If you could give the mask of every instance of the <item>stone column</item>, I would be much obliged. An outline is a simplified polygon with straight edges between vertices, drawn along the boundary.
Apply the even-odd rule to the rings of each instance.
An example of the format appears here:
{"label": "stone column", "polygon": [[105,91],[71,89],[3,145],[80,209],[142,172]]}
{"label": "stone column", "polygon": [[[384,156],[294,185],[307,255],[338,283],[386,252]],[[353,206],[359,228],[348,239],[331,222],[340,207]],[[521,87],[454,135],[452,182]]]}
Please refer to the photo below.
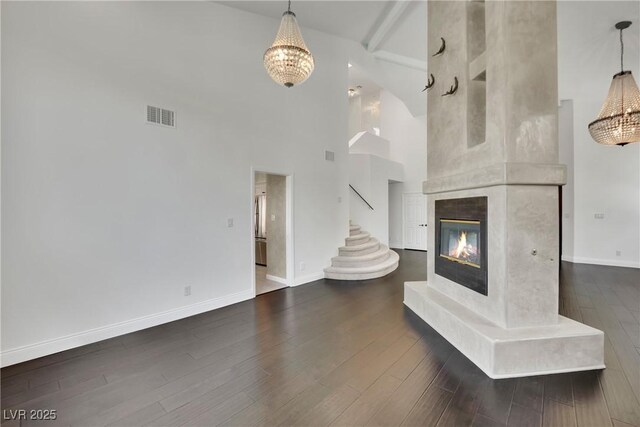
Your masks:
{"label": "stone column", "polygon": [[[474,1],[448,2],[430,1],[428,8],[429,52],[436,52],[444,39],[447,46],[443,54],[429,58],[429,72],[435,76],[436,83],[428,92],[428,165],[424,193],[428,195],[428,216],[430,231],[428,246],[428,283],[407,283],[404,302],[491,376],[502,377],[598,368],[603,368],[603,333],[558,315],[559,221],[559,187],[565,183],[565,166],[558,164],[556,3],[551,1]],[[434,238],[436,200],[487,196],[487,295],[476,292],[436,273],[434,266],[439,250]],[[452,95],[442,96],[454,83],[455,76],[458,80],[458,90]],[[580,350],[580,355],[565,345],[570,342]],[[548,357],[539,354],[545,348],[554,354]]]}

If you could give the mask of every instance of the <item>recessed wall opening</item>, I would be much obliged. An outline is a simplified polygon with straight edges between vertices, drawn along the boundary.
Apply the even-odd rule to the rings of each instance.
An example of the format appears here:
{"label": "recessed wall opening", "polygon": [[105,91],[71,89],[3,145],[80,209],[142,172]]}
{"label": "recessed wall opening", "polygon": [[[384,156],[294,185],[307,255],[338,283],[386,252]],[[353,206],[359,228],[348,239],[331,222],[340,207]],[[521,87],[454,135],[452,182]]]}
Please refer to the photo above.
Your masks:
{"label": "recessed wall opening", "polygon": [[467,117],[467,144],[470,148],[486,142],[486,62],[485,56],[486,46],[485,23],[485,1],[469,1],[467,5],[467,55],[469,63],[468,68]]}
{"label": "recessed wall opening", "polygon": [[253,233],[255,269],[255,294],[257,295],[281,289],[289,286],[288,261],[288,255],[290,251],[288,238],[290,223],[289,211],[290,203],[289,176],[256,171],[254,175],[253,196]]}

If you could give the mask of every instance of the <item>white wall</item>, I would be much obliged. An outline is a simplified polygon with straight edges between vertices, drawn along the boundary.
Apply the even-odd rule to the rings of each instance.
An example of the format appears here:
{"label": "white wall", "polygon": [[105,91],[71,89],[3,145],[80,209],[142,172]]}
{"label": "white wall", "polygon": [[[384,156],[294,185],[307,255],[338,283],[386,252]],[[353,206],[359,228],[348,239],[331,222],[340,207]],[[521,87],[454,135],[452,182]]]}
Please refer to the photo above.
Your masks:
{"label": "white wall", "polygon": [[358,133],[362,131],[362,115],[361,100],[362,100],[360,96],[356,96],[352,97],[349,97],[348,116],[348,138],[349,140],[355,136]]}
{"label": "white wall", "polygon": [[[380,121],[381,137],[390,141],[390,159],[404,165],[404,179],[402,183],[389,185],[389,242],[392,247],[403,247],[402,202],[402,193],[422,193],[422,183],[426,180],[427,160],[427,144],[426,119],[425,115],[414,117],[400,100],[388,91],[382,91],[380,98]],[[424,101],[426,106],[426,95]]]}
{"label": "white wall", "polygon": [[[348,205],[337,200],[347,198],[347,54],[342,40],[310,30],[302,31],[317,63],[315,73],[302,86],[287,90],[271,81],[262,67],[262,54],[274,38],[279,22],[209,2],[3,2],[2,9],[2,361],[4,365],[197,313],[252,297],[252,169],[294,175],[295,278],[298,283],[318,278],[348,233]],[[146,104],[177,110],[176,130],[145,124]],[[324,149],[336,152],[336,162],[324,162]],[[192,296],[182,296],[186,285],[192,287]]]}
{"label": "white wall", "polygon": [[[371,206],[372,210],[354,191],[350,191],[350,218],[354,224],[360,225],[363,230],[369,232],[372,237],[376,238],[384,245],[389,245],[389,180],[399,181],[403,180],[403,168],[401,164],[386,159],[373,154],[355,153],[349,153],[349,182]],[[370,138],[376,138],[372,134]]]}
{"label": "white wall", "polygon": [[[640,77],[640,2],[586,1],[563,1],[558,4],[559,99],[573,101],[573,174],[574,190],[564,191],[565,205],[570,205],[566,199],[572,196],[574,207],[569,218],[563,218],[563,225],[573,224],[573,252],[570,245],[565,244],[564,258],[571,261],[588,263],[640,267],[640,143],[621,147],[602,146],[593,141],[588,132],[588,124],[596,117],[607,94],[613,74],[620,71],[619,33],[613,26],[617,21],[630,20],[634,23],[625,33],[625,69],[630,69],[638,82]],[[595,213],[604,213],[604,219],[593,218]],[[561,144],[570,143],[570,139],[561,139]]]}
{"label": "white wall", "polygon": [[566,184],[562,189],[562,253],[566,256],[573,256],[574,250],[574,200],[575,189],[574,180],[574,138],[573,134],[574,128],[574,122],[573,101],[569,100],[563,100],[560,105],[558,117],[559,121],[558,125],[559,143],[559,163],[566,165],[567,175],[567,180]]}
{"label": "white wall", "polygon": [[388,216],[389,224],[388,228],[389,240],[389,247],[403,249],[404,247],[404,235],[403,196],[403,183],[389,183],[388,188]]}

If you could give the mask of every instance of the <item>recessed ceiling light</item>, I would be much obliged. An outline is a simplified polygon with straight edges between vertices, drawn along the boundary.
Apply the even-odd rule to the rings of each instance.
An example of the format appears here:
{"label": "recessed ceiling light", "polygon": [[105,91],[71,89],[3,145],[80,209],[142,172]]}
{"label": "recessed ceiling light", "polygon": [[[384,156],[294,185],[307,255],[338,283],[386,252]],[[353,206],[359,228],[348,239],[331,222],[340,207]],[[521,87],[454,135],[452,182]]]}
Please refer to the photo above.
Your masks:
{"label": "recessed ceiling light", "polygon": [[352,66],[352,64],[350,63],[348,63],[348,68],[351,68]]}

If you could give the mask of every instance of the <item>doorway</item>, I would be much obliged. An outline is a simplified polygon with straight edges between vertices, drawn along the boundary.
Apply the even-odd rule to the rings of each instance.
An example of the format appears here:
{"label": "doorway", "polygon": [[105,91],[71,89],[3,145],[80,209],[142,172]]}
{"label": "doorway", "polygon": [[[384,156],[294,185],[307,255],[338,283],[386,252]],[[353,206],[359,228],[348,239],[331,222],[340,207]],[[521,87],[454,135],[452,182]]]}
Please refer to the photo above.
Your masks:
{"label": "doorway", "polygon": [[419,193],[405,193],[403,196],[403,201],[404,245],[405,249],[410,249],[427,251],[427,203],[425,194]]}
{"label": "doorway", "polygon": [[293,273],[290,272],[292,248],[291,233],[291,176],[259,171],[254,171],[252,179],[252,193],[253,197],[252,206],[252,231],[254,270],[254,285],[255,295],[259,295],[288,287]]}

